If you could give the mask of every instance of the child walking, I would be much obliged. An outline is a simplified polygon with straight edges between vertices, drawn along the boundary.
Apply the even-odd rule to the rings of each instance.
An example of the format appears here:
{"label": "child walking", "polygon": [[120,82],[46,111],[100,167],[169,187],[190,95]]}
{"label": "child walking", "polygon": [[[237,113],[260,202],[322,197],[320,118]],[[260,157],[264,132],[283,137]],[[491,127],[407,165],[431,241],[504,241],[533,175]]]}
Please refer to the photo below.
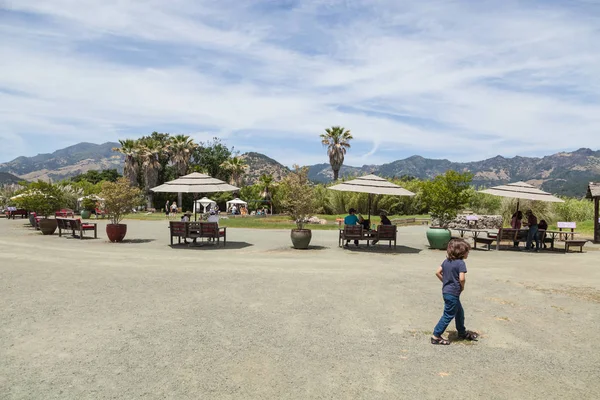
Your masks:
{"label": "child walking", "polygon": [[442,292],[445,305],[443,314],[438,323],[435,327],[431,339],[431,344],[440,345],[449,345],[450,341],[441,336],[454,318],[456,326],[459,339],[472,340],[477,340],[478,334],[465,329],[464,322],[464,310],[460,301],[460,296],[465,286],[467,269],[465,261],[468,257],[470,246],[464,239],[452,239],[449,243],[447,249],[447,258],[437,270],[436,275],[442,283]]}

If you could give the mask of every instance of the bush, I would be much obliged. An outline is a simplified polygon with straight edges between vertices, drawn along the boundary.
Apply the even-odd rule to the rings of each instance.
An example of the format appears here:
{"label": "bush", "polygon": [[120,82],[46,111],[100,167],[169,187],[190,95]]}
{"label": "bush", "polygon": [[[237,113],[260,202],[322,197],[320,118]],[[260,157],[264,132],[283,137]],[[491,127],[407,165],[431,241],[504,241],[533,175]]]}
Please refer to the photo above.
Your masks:
{"label": "bush", "polygon": [[28,185],[26,191],[24,191],[25,195],[15,200],[19,207],[31,211],[36,212],[37,215],[47,217],[63,207],[65,200],[61,189],[56,185],[39,180]]}
{"label": "bush", "polygon": [[100,197],[104,198],[104,208],[110,219],[112,224],[119,224],[127,213],[131,212],[133,208],[141,204],[143,200],[142,193],[140,189],[136,187],[131,187],[127,178],[122,177],[117,180],[117,182],[104,182],[102,185],[102,190]]}
{"label": "bush", "polygon": [[289,213],[291,219],[295,221],[298,229],[303,229],[307,219],[314,213],[316,204],[314,190],[309,181],[308,176],[308,167],[300,167],[294,164],[294,171],[287,175],[280,186],[282,194],[282,205],[284,210]]}
{"label": "bush", "polygon": [[448,223],[456,217],[459,211],[467,205],[470,199],[471,194],[469,191],[472,178],[472,174],[467,172],[463,173],[459,173],[450,169],[444,175],[440,175],[436,177],[431,181],[425,183],[423,190],[423,200],[430,210],[433,219],[437,219],[442,227],[447,227]]}
{"label": "bush", "polygon": [[585,199],[576,199],[571,198],[567,199],[566,198],[564,203],[553,203],[552,210],[556,217],[556,221],[575,222],[580,222],[594,219],[594,207],[593,202]]}

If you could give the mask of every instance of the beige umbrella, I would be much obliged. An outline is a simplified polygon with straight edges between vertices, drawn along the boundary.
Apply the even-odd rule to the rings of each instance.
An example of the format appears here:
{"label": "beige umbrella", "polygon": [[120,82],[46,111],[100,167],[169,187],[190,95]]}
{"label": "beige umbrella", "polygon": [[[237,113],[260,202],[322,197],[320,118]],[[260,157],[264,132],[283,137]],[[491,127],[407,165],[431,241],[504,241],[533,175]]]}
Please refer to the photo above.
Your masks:
{"label": "beige umbrella", "polygon": [[196,200],[196,194],[201,193],[209,193],[235,191],[239,190],[239,188],[205,174],[194,172],[150,189],[154,192],[183,193],[194,193],[194,203]]}
{"label": "beige umbrella", "polygon": [[329,187],[328,189],[340,191],[367,193],[369,194],[369,220],[370,218],[370,213],[372,196],[373,194],[402,196],[414,196],[416,193],[411,192],[376,175],[368,175]]}
{"label": "beige umbrella", "polygon": [[563,202],[565,201],[551,194],[536,188],[533,186],[524,182],[516,182],[498,186],[479,191],[480,193],[484,193],[502,197],[514,198],[518,199],[517,206],[517,212],[519,208],[519,200],[521,199],[534,201],[557,202]]}

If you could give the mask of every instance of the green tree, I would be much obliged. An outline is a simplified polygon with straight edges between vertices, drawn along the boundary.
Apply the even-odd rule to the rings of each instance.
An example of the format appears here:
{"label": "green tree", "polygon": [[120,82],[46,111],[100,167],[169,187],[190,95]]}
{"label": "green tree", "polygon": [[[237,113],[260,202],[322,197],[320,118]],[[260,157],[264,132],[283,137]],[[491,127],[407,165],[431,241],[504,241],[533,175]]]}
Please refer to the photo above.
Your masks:
{"label": "green tree", "polygon": [[40,180],[27,185],[26,189],[22,192],[22,196],[15,200],[19,207],[30,211],[34,211],[39,216],[47,217],[62,208],[65,202],[62,190],[57,185]]}
{"label": "green tree", "polygon": [[322,144],[327,147],[327,151],[333,172],[333,180],[338,181],[339,171],[343,164],[345,155],[347,151],[347,149],[351,147],[349,141],[353,139],[350,131],[338,126],[335,126],[325,129],[325,133],[320,135]]}
{"label": "green tree", "polygon": [[447,227],[448,223],[456,217],[459,211],[467,205],[470,199],[470,195],[469,190],[473,175],[468,172],[460,173],[449,169],[445,174],[437,176],[432,180],[425,183],[423,190],[423,200],[429,209],[433,219],[438,220],[441,227]]}
{"label": "green tree", "polygon": [[215,137],[212,141],[208,141],[199,145],[193,152],[191,164],[195,171],[205,173],[215,178],[225,181],[230,181],[231,173],[220,166],[231,157],[233,150],[228,148],[221,140]]}
{"label": "green tree", "polygon": [[225,161],[220,166],[231,174],[231,184],[240,187],[242,182],[242,176],[247,172],[248,166],[245,161],[245,160],[238,156],[234,156]]}
{"label": "green tree", "polygon": [[147,201],[147,208],[153,208],[153,193],[150,189],[158,185],[159,172],[162,167],[160,160],[164,148],[158,140],[150,139],[144,139],[141,143],[140,154],[142,162],[142,169],[144,185],[144,190]]}
{"label": "green tree", "polygon": [[307,220],[315,210],[315,199],[314,190],[308,178],[308,167],[300,167],[294,164],[294,170],[284,178],[281,185],[283,198],[282,201],[282,206],[285,211],[289,213],[290,217],[296,224],[298,229],[302,230]]}
{"label": "green tree", "polygon": [[[171,156],[171,160],[175,166],[178,177],[186,175],[190,164],[190,160],[193,152],[197,146],[189,136],[183,135],[177,135],[172,137],[170,143],[169,152]],[[178,205],[182,207],[182,193],[178,193]]]}
{"label": "green tree", "polygon": [[138,186],[138,178],[140,158],[139,155],[140,150],[139,141],[130,139],[126,139],[124,140],[118,140],[122,147],[116,147],[111,150],[118,152],[124,155],[124,175],[128,180],[131,186]]}
{"label": "green tree", "polygon": [[120,178],[115,182],[104,182],[102,185],[102,191],[100,195],[104,200],[104,208],[108,215],[112,224],[119,224],[127,213],[131,212],[133,208],[139,205],[142,200],[142,192],[136,187],[131,187],[128,178]]}

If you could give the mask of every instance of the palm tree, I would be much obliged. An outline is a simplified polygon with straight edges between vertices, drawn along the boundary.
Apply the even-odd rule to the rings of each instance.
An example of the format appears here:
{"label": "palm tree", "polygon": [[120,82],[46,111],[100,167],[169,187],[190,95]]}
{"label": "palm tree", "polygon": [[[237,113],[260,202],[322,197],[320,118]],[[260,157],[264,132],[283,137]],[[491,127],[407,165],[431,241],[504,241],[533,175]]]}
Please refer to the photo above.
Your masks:
{"label": "palm tree", "polygon": [[347,151],[347,149],[351,147],[349,141],[353,139],[350,131],[338,126],[335,126],[325,129],[325,133],[320,135],[322,144],[328,147],[327,151],[334,176],[334,182],[338,179],[340,169],[343,164],[345,155]]}
{"label": "palm tree", "polygon": [[139,140],[126,139],[124,140],[118,140],[122,147],[116,147],[111,150],[118,152],[124,155],[125,159],[124,166],[124,175],[128,180],[131,186],[138,186],[137,177],[139,169],[139,163],[140,151]]}
{"label": "palm tree", "polygon": [[234,156],[222,163],[221,167],[227,170],[231,175],[231,184],[239,187],[241,178],[246,172],[248,166],[245,161],[245,160],[238,156]]}
{"label": "palm tree", "polygon": [[161,145],[157,140],[147,139],[141,142],[140,153],[142,164],[142,170],[144,181],[144,187],[147,198],[147,208],[153,208],[153,194],[150,189],[151,188],[157,186],[158,176],[158,171],[160,170],[161,166],[159,159],[164,150]]}
{"label": "palm tree", "polygon": [[[171,158],[171,160],[175,165],[178,177],[185,175],[188,171],[191,156],[197,146],[189,136],[185,135],[176,135],[170,139],[169,151]],[[178,192],[178,205],[182,206],[182,193]]]}
{"label": "palm tree", "polygon": [[271,188],[272,188],[274,179],[272,175],[262,174],[259,179],[258,184],[261,190],[261,195],[262,199],[268,201],[270,208],[270,214],[272,215],[273,210]]}

